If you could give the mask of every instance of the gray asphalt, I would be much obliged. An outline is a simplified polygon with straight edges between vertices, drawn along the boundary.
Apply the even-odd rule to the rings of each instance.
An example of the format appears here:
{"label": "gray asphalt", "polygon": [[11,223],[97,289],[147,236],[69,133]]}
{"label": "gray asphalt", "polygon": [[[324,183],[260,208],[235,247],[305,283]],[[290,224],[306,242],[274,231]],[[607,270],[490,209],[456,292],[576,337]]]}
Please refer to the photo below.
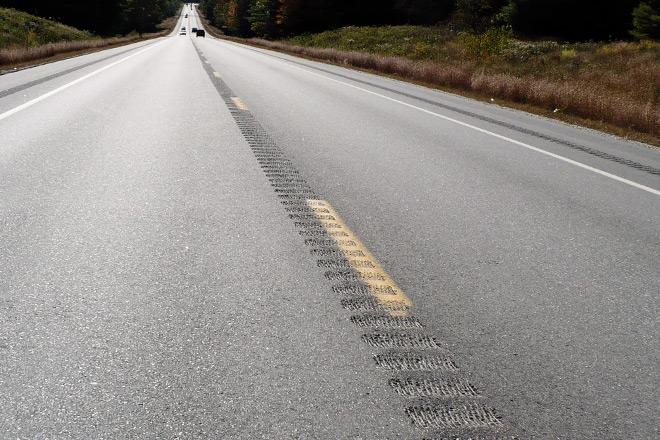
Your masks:
{"label": "gray asphalt", "polygon": [[[464,438],[650,439],[658,437],[658,295],[660,291],[660,197],[646,190],[510,142],[517,141],[660,191],[660,153],[657,149],[593,131],[394,80],[211,38],[175,34],[169,37],[77,57],[0,76],[0,438],[306,438]],[[388,372],[374,366],[373,349],[359,340],[364,331],[351,323],[352,312],[344,309],[270,184],[217,88],[231,88],[317,195],[331,203],[413,301],[415,314],[499,415],[503,426],[482,431],[418,429],[405,414],[411,400],[391,391]],[[2,114],[92,73],[87,78],[7,117]],[[179,25],[201,27],[194,12]],[[487,132],[459,125],[436,114],[469,124]]]}

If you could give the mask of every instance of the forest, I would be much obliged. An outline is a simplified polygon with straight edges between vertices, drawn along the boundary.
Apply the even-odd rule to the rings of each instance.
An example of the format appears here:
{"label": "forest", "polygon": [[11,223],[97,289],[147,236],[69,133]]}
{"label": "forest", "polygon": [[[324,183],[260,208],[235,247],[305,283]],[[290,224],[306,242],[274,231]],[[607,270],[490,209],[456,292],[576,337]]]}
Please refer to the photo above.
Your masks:
{"label": "forest", "polygon": [[0,7],[14,8],[37,16],[51,19],[102,36],[122,35],[134,31],[140,33],[156,31],[157,25],[166,18],[176,14],[179,7],[183,2],[179,0],[61,0],[57,1],[49,0],[0,0]]}
{"label": "forest", "polygon": [[387,25],[410,24],[431,25],[441,23],[449,23],[458,29],[479,32],[494,26],[510,26],[517,34],[532,38],[553,38],[569,41],[607,40],[641,38],[657,38],[660,27],[660,0],[619,0],[606,2],[601,0],[352,0],[202,0],[201,7],[208,20],[227,34],[245,37],[253,36],[270,38],[287,37],[297,34],[327,30],[349,25]]}
{"label": "forest", "polygon": [[[642,39],[658,39],[660,35],[660,0],[407,0],[201,0],[200,6],[207,20],[230,36],[280,38],[338,28],[349,25],[397,25],[404,24],[421,25],[448,24],[460,31],[482,32],[494,26],[507,26],[519,35],[530,38],[552,38],[567,41],[600,41]],[[134,31],[151,33],[164,18],[175,14],[182,0],[0,0],[0,7],[14,8],[104,36],[124,34]]]}

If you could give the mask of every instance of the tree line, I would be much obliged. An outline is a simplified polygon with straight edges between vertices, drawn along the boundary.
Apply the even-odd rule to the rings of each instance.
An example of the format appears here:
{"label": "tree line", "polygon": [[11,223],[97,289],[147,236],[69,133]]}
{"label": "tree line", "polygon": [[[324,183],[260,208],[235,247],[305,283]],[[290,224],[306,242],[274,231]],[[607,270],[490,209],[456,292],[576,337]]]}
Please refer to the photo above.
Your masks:
{"label": "tree line", "polygon": [[660,0],[430,0],[201,0],[200,6],[205,16],[215,25],[230,35],[275,38],[310,32],[315,32],[350,25],[418,24],[426,25],[448,23],[459,30],[480,32],[491,26],[509,26],[517,33],[530,37],[547,37],[573,41],[642,38],[657,38],[660,27]]}
{"label": "tree line", "polygon": [[[427,24],[448,23],[458,30],[480,32],[492,26],[509,26],[517,33],[530,37],[548,37],[574,41],[640,38],[660,39],[660,0],[384,0],[201,0],[200,6],[211,23],[231,35],[274,38],[325,30],[348,25]],[[183,0],[0,0],[0,6],[11,7],[67,24],[102,35],[124,34],[132,31],[143,32],[153,31],[163,19],[175,14]]]}
{"label": "tree line", "polygon": [[182,0],[0,0],[0,6],[14,8],[31,14],[50,19],[104,36],[122,34],[134,31],[141,33],[155,31],[158,24],[166,18],[176,14],[179,7],[183,2]]}

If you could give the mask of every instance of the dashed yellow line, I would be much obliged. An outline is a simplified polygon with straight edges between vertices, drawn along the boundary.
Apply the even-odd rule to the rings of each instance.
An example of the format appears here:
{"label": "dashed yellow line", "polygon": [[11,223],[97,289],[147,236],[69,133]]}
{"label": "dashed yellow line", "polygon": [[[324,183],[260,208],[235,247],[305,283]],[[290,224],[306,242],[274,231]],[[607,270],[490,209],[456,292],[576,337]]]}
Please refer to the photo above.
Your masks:
{"label": "dashed yellow line", "polygon": [[[307,200],[307,204],[313,211],[318,220],[323,226],[328,234],[333,240],[354,271],[383,309],[392,316],[410,316],[409,310],[412,306],[412,301],[387,273],[375,257],[345,223],[331,205],[323,200]],[[313,209],[320,207],[324,208],[325,214]]]}
{"label": "dashed yellow line", "polygon": [[231,97],[232,102],[240,109],[243,110],[247,110],[248,108],[244,102],[238,97]]}

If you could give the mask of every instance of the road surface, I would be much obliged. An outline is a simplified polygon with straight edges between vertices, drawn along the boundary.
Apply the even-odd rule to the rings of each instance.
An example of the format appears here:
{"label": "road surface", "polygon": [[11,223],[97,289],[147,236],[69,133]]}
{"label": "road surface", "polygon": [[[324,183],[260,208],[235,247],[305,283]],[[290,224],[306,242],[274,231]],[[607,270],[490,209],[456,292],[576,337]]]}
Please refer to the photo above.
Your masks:
{"label": "road surface", "polygon": [[[21,439],[162,438],[384,439],[411,438],[649,439],[658,437],[658,352],[657,331],[660,254],[660,151],[634,142],[407,83],[220,40],[175,33],[171,36],[0,75],[0,437]],[[202,27],[195,10],[176,27]]]}

